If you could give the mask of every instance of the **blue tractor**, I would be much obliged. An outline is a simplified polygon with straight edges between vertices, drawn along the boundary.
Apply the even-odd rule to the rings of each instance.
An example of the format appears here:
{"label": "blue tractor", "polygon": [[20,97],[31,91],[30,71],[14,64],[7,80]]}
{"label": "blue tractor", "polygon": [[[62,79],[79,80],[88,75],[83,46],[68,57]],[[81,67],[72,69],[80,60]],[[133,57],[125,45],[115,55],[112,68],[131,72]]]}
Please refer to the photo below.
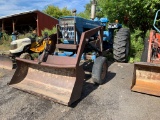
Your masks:
{"label": "blue tractor", "polygon": [[[63,17],[59,20],[61,25],[58,25],[57,30],[59,34],[62,38],[60,38],[62,43],[65,44],[79,44],[80,42],[81,34],[86,31],[94,28],[100,26],[102,27],[103,34],[102,37],[103,47],[103,52],[108,51],[113,51],[113,57],[115,61],[122,62],[127,62],[128,54],[129,54],[130,38],[130,32],[128,28],[122,28],[122,25],[117,22],[118,23],[108,23],[109,22],[107,18],[102,18],[100,19],[96,18],[93,20],[89,20],[79,17],[73,16],[69,16],[71,17]],[[91,53],[92,49],[98,51],[99,47],[91,45],[90,42],[87,44],[91,47],[86,48],[88,49],[84,51],[84,55],[86,51]],[[63,53],[60,53],[56,52],[56,55],[61,56],[69,55],[70,54],[74,54],[71,52],[63,51]],[[94,34],[96,35],[91,36],[89,41],[92,41],[91,39],[97,39],[96,36],[98,33]],[[96,55],[94,51],[92,54],[94,56],[90,57],[95,61]],[[108,31],[106,31],[106,28],[107,24],[108,24]],[[76,26],[73,25],[74,22]],[[115,31],[115,30],[117,30],[116,34]],[[76,29],[74,29],[75,26]],[[75,39],[75,40],[72,39],[76,38]]]}
{"label": "blue tractor", "polygon": [[[57,26],[57,33],[52,36],[53,43],[48,45],[46,43],[46,48],[43,52],[39,60],[39,61],[28,60],[20,58],[16,58],[17,64],[17,68],[14,75],[11,80],[9,85],[22,90],[25,91],[48,98],[52,100],[66,105],[70,105],[81,97],[82,88],[85,77],[85,68],[91,64],[89,63],[93,63],[92,70],[91,68],[93,82],[100,85],[104,83],[106,79],[108,67],[107,58],[103,55],[108,53],[110,50],[113,51],[113,56],[116,61],[124,62],[127,61],[127,57],[129,52],[129,44],[130,34],[129,29],[123,27],[118,23],[108,23],[108,31],[105,29],[108,22],[107,18],[102,18],[99,20],[88,20],[80,17],[74,16],[68,16],[66,17],[61,17]],[[117,31],[115,34],[115,29]]]}
{"label": "blue tractor", "polygon": [[[101,24],[104,28],[103,36],[103,40],[104,46],[103,45],[104,50],[111,50],[113,53],[113,57],[115,61],[120,62],[127,62],[128,60],[129,51],[130,47],[130,30],[127,28],[122,28],[122,25],[118,23],[117,19],[115,23],[109,23],[108,22],[109,22],[107,18],[101,18],[100,20]],[[106,31],[106,27],[107,23],[108,23],[108,30],[109,31]]]}

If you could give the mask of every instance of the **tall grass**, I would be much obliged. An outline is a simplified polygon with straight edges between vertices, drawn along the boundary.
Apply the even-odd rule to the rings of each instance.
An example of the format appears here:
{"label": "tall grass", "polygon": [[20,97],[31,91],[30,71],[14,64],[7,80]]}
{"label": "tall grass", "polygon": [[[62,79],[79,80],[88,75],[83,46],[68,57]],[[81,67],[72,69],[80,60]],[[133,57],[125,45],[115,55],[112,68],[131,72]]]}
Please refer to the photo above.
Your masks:
{"label": "tall grass", "polygon": [[[142,52],[143,50],[144,44],[143,40],[144,41],[142,37],[142,31],[138,30],[135,30],[135,31],[131,33],[131,44],[130,49],[129,62],[135,62],[140,61]],[[8,49],[10,49],[11,35],[8,35],[4,33],[3,38],[4,39],[0,41],[0,51],[10,50]],[[53,27],[52,30],[46,29],[45,28],[42,32],[42,34],[43,36],[45,32],[47,32],[49,36],[50,35],[54,33],[56,33],[56,27]],[[32,33],[30,32],[29,33],[21,34],[20,34],[18,38],[20,39],[23,38],[30,36]],[[148,37],[149,33],[149,31],[147,34]]]}
{"label": "tall grass", "polygon": [[[130,51],[129,62],[139,62],[141,60],[141,56],[144,48],[144,43],[143,32],[138,29],[134,31],[131,35],[131,42]],[[150,36],[149,35],[149,30],[146,34],[146,37]]]}
{"label": "tall grass", "polygon": [[44,33],[48,33],[48,35],[50,35],[56,33],[57,31],[56,27],[54,27],[50,30],[46,28],[45,29],[41,31],[43,36],[44,36]]}

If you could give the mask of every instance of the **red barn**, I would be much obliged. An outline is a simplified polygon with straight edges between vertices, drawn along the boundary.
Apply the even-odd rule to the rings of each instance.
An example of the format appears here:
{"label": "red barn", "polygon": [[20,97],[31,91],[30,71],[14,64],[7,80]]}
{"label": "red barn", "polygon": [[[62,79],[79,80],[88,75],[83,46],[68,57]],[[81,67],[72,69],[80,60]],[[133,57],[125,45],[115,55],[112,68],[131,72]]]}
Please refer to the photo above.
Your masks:
{"label": "red barn", "polygon": [[35,30],[36,28],[37,32],[37,35],[40,36],[43,34],[40,32],[46,28],[49,29],[51,29],[58,24],[58,19],[57,19],[46,14],[38,10],[31,10],[33,11],[29,11],[15,14],[7,16],[0,17],[0,26],[2,30],[2,31],[6,31],[9,35],[10,34],[14,31],[16,30],[20,33],[27,32],[31,30]]}

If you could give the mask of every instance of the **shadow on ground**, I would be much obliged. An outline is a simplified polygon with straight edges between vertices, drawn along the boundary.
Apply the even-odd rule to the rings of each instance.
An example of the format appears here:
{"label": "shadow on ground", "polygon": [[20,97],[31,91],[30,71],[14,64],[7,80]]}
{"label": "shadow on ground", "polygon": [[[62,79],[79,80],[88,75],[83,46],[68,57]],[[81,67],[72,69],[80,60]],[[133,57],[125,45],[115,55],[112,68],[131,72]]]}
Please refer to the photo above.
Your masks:
{"label": "shadow on ground", "polygon": [[[85,75],[85,79],[83,85],[81,98],[77,101],[73,103],[70,107],[74,107],[73,108],[77,106],[79,103],[81,101],[85,98],[91,93],[99,87],[99,85],[92,82],[91,79],[92,75],[91,74],[92,70],[93,62],[89,63],[85,63],[84,65]],[[107,76],[104,83],[102,84],[105,84],[111,80],[116,76],[116,73],[114,73],[110,71],[108,71]],[[108,62],[108,68],[112,63],[114,62]]]}

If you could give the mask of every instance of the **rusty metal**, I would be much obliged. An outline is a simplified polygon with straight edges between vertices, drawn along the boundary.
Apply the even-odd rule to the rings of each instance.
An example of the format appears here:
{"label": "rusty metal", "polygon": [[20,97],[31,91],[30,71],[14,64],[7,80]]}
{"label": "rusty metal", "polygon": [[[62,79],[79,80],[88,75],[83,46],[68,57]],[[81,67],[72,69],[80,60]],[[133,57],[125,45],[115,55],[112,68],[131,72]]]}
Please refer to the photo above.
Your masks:
{"label": "rusty metal", "polygon": [[[153,30],[152,31],[151,29],[150,34],[148,41],[148,47],[147,62],[138,62],[134,64],[134,69],[133,80],[131,88],[132,91],[135,91],[144,93],[153,95],[160,96],[160,64],[160,55],[159,51],[160,47],[160,34]],[[156,53],[156,54],[154,53],[155,51]]]}
{"label": "rusty metal", "polygon": [[145,62],[138,62],[134,64],[134,69],[132,85],[131,90],[134,91],[140,92],[153,95],[158,96],[160,96],[160,65],[158,64],[151,63]]}
{"label": "rusty metal", "polygon": [[148,49],[147,62],[158,63],[160,63],[160,53],[158,52],[157,52],[155,57],[154,58],[153,53],[154,49],[159,49],[160,47],[160,35],[158,32],[157,34],[155,30],[152,30],[151,29],[149,38],[148,43]]}
{"label": "rusty metal", "polygon": [[64,49],[73,50],[77,50],[77,48],[78,46],[74,44],[66,44],[68,45],[62,44],[58,44],[57,43],[56,48]]}
{"label": "rusty metal", "polygon": [[[77,54],[75,58],[74,57],[50,55],[48,55],[47,60],[48,61],[39,63],[35,61],[25,59],[17,58],[16,57],[17,62],[17,66],[18,66],[9,84],[11,86],[24,91],[34,94],[42,96],[48,99],[50,99],[56,102],[61,103],[65,105],[70,105],[81,97],[81,93],[83,84],[84,76],[84,71],[82,65],[84,64],[80,64],[81,57],[89,38],[90,37],[99,31],[100,31],[100,36],[98,37],[101,44],[99,45],[102,45],[102,30],[101,26],[96,28],[92,29],[82,33],[80,40],[79,47],[76,48],[76,52]],[[100,46],[101,50],[103,49]],[[62,49],[66,47],[64,45],[64,47]],[[56,49],[55,47],[54,50]]]}
{"label": "rusty metal", "polygon": [[148,49],[148,53],[147,62],[151,62],[152,48],[152,41],[153,43],[155,39],[155,35],[156,31],[152,30],[150,32],[150,36],[148,42],[149,42]]}
{"label": "rusty metal", "polygon": [[16,66],[16,64],[13,58],[8,56],[9,55],[0,55],[0,68],[8,69],[11,70],[15,68]]}
{"label": "rusty metal", "polygon": [[25,62],[19,59],[17,59],[17,62],[18,68],[17,68],[15,73],[9,84],[11,86],[21,90],[26,91],[30,93],[35,94],[39,96],[45,97],[45,98],[53,100],[53,101],[61,103],[65,105],[69,105],[75,101],[80,98],[81,94],[82,87],[84,76],[82,66],[71,68],[52,68],[52,66],[39,65],[35,63],[33,64],[34,63]]}

